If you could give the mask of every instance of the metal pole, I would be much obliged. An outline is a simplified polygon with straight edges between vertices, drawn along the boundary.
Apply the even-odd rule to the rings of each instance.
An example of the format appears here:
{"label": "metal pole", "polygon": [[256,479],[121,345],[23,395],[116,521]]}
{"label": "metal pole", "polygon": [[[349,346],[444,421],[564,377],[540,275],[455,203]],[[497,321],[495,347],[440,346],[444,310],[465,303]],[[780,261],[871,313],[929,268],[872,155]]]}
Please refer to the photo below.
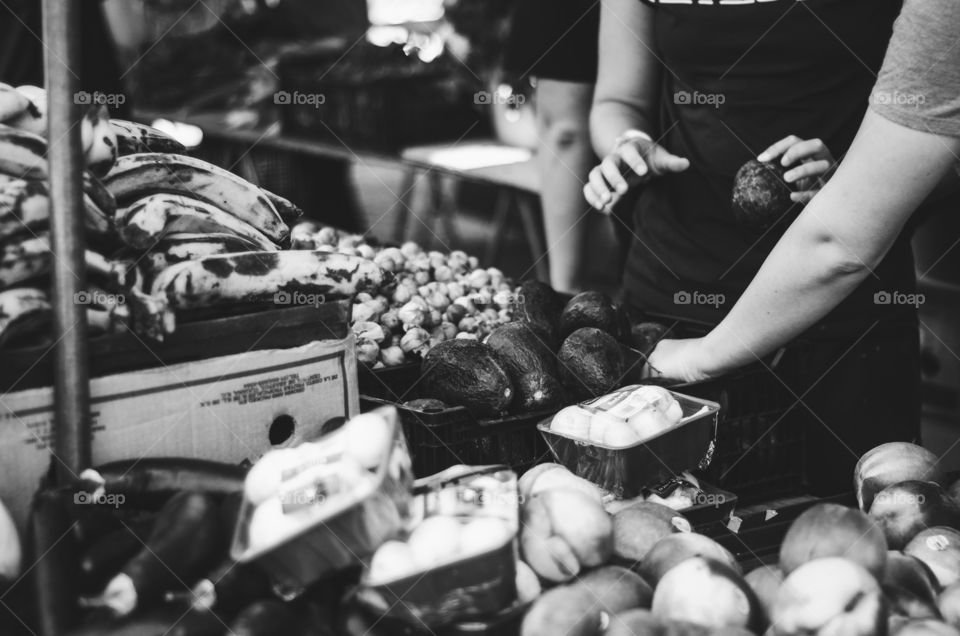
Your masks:
{"label": "metal pole", "polygon": [[45,77],[48,99],[48,124],[51,213],[50,217],[52,250],[55,255],[52,286],[53,295],[55,352],[54,381],[56,409],[55,452],[59,461],[55,461],[58,483],[63,483],[88,466],[90,459],[90,437],[86,306],[75,302],[75,295],[85,287],[84,255],[85,245],[82,215],[82,148],[80,119],[81,109],[74,99],[79,87],[80,55],[79,10],[82,3],[74,0],[43,0],[43,38],[45,49]]}

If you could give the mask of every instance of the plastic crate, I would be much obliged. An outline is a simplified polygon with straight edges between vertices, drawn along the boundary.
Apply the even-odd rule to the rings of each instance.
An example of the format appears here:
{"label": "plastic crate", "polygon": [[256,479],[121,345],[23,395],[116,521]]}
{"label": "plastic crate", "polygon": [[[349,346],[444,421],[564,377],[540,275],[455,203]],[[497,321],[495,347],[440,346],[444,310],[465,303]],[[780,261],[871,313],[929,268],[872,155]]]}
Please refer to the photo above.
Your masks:
{"label": "plastic crate", "polygon": [[[807,493],[807,428],[816,423],[799,402],[795,387],[797,378],[802,377],[802,356],[796,355],[803,342],[798,342],[780,351],[770,358],[719,378],[670,386],[671,390],[720,403],[720,417],[714,457],[709,467],[702,472],[704,479],[722,488],[735,492],[742,502],[750,503]],[[669,337],[698,337],[706,333],[709,327],[662,317],[647,317],[673,326]]]}
{"label": "plastic crate", "polygon": [[[495,419],[478,419],[462,406],[431,412],[412,409],[390,400],[360,395],[361,412],[391,404],[397,408],[412,459],[415,477],[430,476],[457,464],[478,465],[505,464],[520,475],[537,464],[552,460],[550,449],[537,428],[538,422],[554,414],[554,409],[511,415]],[[425,397],[417,394],[418,386],[414,386],[404,400],[410,400]]]}

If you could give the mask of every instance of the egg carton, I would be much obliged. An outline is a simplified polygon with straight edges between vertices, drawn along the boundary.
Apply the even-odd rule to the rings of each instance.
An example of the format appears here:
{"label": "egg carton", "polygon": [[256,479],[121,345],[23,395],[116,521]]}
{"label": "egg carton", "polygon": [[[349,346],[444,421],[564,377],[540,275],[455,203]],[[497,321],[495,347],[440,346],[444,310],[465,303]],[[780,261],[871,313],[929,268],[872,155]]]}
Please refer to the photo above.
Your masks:
{"label": "egg carton", "polygon": [[445,472],[417,481],[412,519],[425,519],[438,514],[456,516],[464,520],[486,516],[502,519],[512,530],[508,539],[501,544],[473,555],[449,561],[423,571],[415,572],[386,582],[370,581],[370,570],[366,570],[357,593],[357,600],[373,613],[414,626],[435,628],[465,621],[494,617],[517,603],[516,577],[518,514],[519,497],[516,474],[505,466],[476,467],[454,466]]}
{"label": "egg carton", "polygon": [[[541,421],[537,427],[557,461],[575,474],[596,484],[619,498],[630,498],[639,495],[645,487],[663,482],[690,470],[702,470],[709,466],[714,451],[720,407],[717,403],[669,391],[683,410],[679,422],[652,436],[626,446],[612,446],[587,440],[551,430],[551,418]],[[597,406],[615,401],[617,396],[635,390],[638,386],[631,386],[579,405],[589,410],[596,410]]]}
{"label": "egg carton", "polygon": [[[409,521],[412,499],[413,477],[407,445],[395,410],[391,408],[377,410],[390,425],[392,442],[369,480],[352,491],[350,498],[338,497],[338,503],[323,507],[323,514],[312,514],[298,531],[280,536],[274,544],[251,545],[249,530],[256,505],[246,498],[242,503],[231,546],[231,557],[241,563],[254,562],[272,578],[276,590],[285,596],[294,596],[310,584],[334,572],[358,566],[384,542],[399,533]],[[298,507],[311,506],[315,502],[298,500]]]}

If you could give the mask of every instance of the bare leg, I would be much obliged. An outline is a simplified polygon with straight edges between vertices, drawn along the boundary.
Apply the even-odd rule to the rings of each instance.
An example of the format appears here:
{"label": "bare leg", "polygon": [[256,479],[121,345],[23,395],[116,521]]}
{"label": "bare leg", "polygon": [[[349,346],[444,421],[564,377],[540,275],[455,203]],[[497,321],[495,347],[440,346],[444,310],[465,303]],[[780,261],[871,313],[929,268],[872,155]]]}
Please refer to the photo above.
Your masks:
{"label": "bare leg", "polygon": [[551,285],[560,292],[577,292],[582,290],[584,263],[588,225],[584,216],[590,206],[583,200],[582,189],[590,170],[596,162],[589,138],[588,120],[593,90],[592,84],[559,81],[540,78],[537,85],[537,119],[539,143],[538,158],[541,181],[541,199],[548,253]]}

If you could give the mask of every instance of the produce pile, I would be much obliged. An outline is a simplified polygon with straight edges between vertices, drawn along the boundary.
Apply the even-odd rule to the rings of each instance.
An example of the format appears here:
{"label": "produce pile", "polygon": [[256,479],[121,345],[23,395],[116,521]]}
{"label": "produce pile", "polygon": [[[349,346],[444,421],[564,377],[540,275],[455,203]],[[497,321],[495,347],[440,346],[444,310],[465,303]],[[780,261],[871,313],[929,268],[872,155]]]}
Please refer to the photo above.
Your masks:
{"label": "produce pile", "polygon": [[[286,200],[212,164],[185,155],[185,147],[156,129],[130,122],[108,119],[105,106],[89,108],[81,124],[86,168],[84,175],[84,219],[87,237],[86,272],[90,285],[75,301],[86,305],[93,332],[133,332],[158,341],[174,330],[176,317],[188,317],[186,312],[213,307],[225,313],[239,307],[288,304],[293,293],[326,299],[349,298],[361,292],[377,292],[391,280],[381,268],[363,257],[310,250],[289,250],[290,227],[301,215],[301,210]],[[41,88],[0,86],[0,345],[16,335],[20,342],[47,338],[50,310],[47,286],[55,256],[50,251],[46,145],[46,97]]]}
{"label": "produce pile", "polygon": [[[506,616],[517,625],[502,633],[529,636],[735,635],[805,636],[956,635],[960,622],[960,482],[946,488],[937,456],[908,442],[884,444],[863,455],[854,474],[858,508],[819,502],[796,518],[783,539],[778,562],[744,573],[735,557],[712,538],[695,532],[682,511],[651,499],[611,500],[600,488],[556,464],[540,464],[518,479],[504,468],[456,467],[413,485],[408,474],[409,461],[393,408],[360,415],[319,440],[266,454],[251,470],[196,460],[150,459],[112,464],[81,474],[81,490],[101,504],[124,498],[121,505],[73,505],[75,492],[45,491],[66,502],[71,529],[64,539],[77,547],[59,554],[78,561],[79,576],[57,579],[83,600],[85,634],[163,633],[174,621],[181,636],[284,633],[296,636],[442,634],[459,625],[494,624]],[[14,533],[0,558],[0,574],[11,580],[19,569],[19,544]],[[38,524],[46,520],[44,497],[40,497]],[[293,578],[303,585],[281,588],[276,583]],[[339,540],[351,549],[333,550]],[[682,496],[668,502],[682,508]]]}
{"label": "produce pile", "polygon": [[605,513],[598,493],[580,483],[554,484],[540,491],[536,468],[521,479],[521,492],[526,493],[520,542],[523,558],[542,579],[556,585],[534,600],[523,621],[522,636],[569,634],[579,636],[657,634],[767,634],[785,636],[808,634],[858,636],[956,635],[960,630],[960,482],[945,491],[936,455],[906,442],[879,446],[863,456],[856,469],[855,482],[860,509],[829,503],[815,504],[796,519],[784,537],[777,565],[764,565],[744,575],[734,557],[711,538],[691,532],[678,513],[648,501],[620,507],[612,516]]}
{"label": "produce pile", "polygon": [[419,397],[436,400],[432,407],[464,406],[480,417],[497,417],[509,412],[520,413],[550,409],[603,395],[624,384],[629,377],[637,377],[642,369],[642,356],[666,331],[666,327],[653,323],[642,323],[632,330],[622,309],[605,294],[598,292],[582,292],[565,303],[550,286],[536,281],[526,281],[513,291],[504,324],[496,327],[484,338],[474,342],[449,341],[439,342],[424,355],[421,367],[422,385]]}
{"label": "produce pile", "polygon": [[374,369],[417,362],[440,342],[457,339],[476,340],[485,338],[498,326],[509,321],[514,296],[512,282],[497,268],[480,268],[478,259],[458,250],[446,254],[436,251],[425,251],[416,243],[408,242],[399,247],[381,246],[360,235],[344,232],[331,227],[321,227],[312,222],[302,222],[291,229],[292,248],[366,258],[393,276],[396,286],[377,293],[360,293],[355,296],[352,314],[352,327],[357,339],[358,360]]}

